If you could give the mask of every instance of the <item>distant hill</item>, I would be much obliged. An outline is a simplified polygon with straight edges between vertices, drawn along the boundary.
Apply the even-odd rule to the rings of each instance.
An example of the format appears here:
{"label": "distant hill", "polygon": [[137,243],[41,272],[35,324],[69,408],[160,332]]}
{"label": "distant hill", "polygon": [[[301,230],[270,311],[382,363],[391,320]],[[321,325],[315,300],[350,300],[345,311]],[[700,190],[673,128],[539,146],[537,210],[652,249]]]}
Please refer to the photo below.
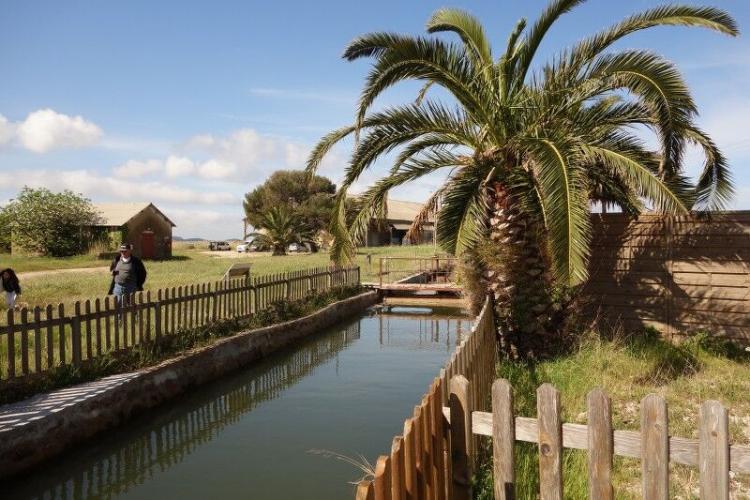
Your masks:
{"label": "distant hill", "polygon": [[206,241],[206,239],[197,237],[185,238],[178,236],[174,236],[172,241],[186,241],[191,242],[202,241]]}

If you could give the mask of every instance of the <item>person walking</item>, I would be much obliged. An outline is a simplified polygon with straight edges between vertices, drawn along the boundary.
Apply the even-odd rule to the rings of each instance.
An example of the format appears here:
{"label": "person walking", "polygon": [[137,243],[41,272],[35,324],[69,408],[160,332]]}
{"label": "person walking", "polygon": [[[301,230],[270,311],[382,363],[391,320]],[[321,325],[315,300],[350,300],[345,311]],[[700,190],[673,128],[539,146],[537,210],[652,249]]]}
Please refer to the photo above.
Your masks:
{"label": "person walking", "polygon": [[116,299],[121,305],[125,305],[129,302],[128,298],[137,291],[141,291],[146,280],[147,274],[144,264],[140,259],[132,254],[132,245],[125,243],[119,247],[119,253],[110,265],[110,270],[112,274],[112,280],[110,286],[109,294],[114,295]]}
{"label": "person walking", "polygon": [[19,280],[15,272],[11,268],[7,268],[0,272],[0,278],[2,282],[2,287],[5,292],[6,298],[6,302],[8,309],[14,309],[17,297],[21,292]]}

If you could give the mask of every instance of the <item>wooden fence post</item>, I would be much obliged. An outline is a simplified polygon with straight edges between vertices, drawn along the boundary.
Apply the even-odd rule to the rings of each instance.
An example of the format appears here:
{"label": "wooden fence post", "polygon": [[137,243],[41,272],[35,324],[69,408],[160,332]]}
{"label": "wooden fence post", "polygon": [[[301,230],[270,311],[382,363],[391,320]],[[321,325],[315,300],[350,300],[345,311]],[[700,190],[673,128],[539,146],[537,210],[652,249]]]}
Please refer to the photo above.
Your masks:
{"label": "wooden fence post", "polygon": [[515,433],[515,422],[513,400],[513,390],[511,384],[506,379],[498,379],[492,385],[493,449],[493,471],[495,500],[511,500],[515,498],[515,480],[514,457]]}
{"label": "wooden fence post", "polygon": [[720,402],[711,400],[703,402],[700,411],[699,449],[700,495],[702,500],[729,500],[729,470],[730,466],[729,455],[728,415],[726,410]]}
{"label": "wooden fence post", "polygon": [[391,487],[391,459],[387,456],[380,456],[376,464],[374,479],[374,500],[392,500]]}
{"label": "wooden fence post", "polygon": [[642,497],[647,500],[667,500],[669,492],[669,461],[668,424],[667,405],[663,398],[655,394],[649,394],[641,401],[641,455],[642,477]]}
{"label": "wooden fence post", "polygon": [[406,500],[406,496],[404,470],[404,461],[403,436],[396,436],[393,440],[391,452],[391,484],[392,500]]}
{"label": "wooden fence post", "polygon": [[608,500],[614,498],[611,477],[614,449],[610,399],[602,389],[596,388],[589,392],[587,396],[588,418],[588,470],[589,498]]}
{"label": "wooden fence post", "polygon": [[8,373],[8,378],[11,379],[15,377],[15,367],[16,363],[15,346],[14,314],[14,309],[7,309],[7,339],[8,345],[7,349]]}
{"label": "wooden fence post", "polygon": [[160,288],[157,292],[157,296],[154,305],[154,323],[155,339],[157,340],[161,337],[162,333],[162,316],[161,312],[162,300],[162,291]]}
{"label": "wooden fence post", "polygon": [[404,456],[404,473],[405,495],[408,500],[417,500],[417,473],[416,464],[417,460],[416,453],[416,439],[414,425],[414,419],[410,418],[405,421],[404,428],[403,442]]}
{"label": "wooden fence post", "polygon": [[71,336],[72,344],[72,364],[76,365],[80,365],[82,357],[81,334],[81,324],[80,315],[81,313],[80,302],[76,301],[74,307],[74,313],[71,319],[71,328],[72,332]]}
{"label": "wooden fence post", "polygon": [[372,481],[364,480],[358,484],[356,496],[356,500],[374,500],[374,489]]}
{"label": "wooden fence post", "polygon": [[217,282],[214,286],[212,293],[211,291],[212,308],[212,312],[211,321],[215,323],[218,319],[219,306],[218,299],[218,293],[219,283]]}
{"label": "wooden fence post", "polygon": [[471,429],[471,409],[469,399],[469,381],[462,375],[456,375],[450,381],[450,394],[449,399],[452,484],[453,500],[467,500],[472,498],[470,461],[472,436]]}
{"label": "wooden fence post", "polygon": [[562,483],[562,425],[560,413],[560,395],[558,390],[550,384],[542,384],[537,391],[537,396],[539,465],[540,471],[540,499],[545,500],[563,500]]}

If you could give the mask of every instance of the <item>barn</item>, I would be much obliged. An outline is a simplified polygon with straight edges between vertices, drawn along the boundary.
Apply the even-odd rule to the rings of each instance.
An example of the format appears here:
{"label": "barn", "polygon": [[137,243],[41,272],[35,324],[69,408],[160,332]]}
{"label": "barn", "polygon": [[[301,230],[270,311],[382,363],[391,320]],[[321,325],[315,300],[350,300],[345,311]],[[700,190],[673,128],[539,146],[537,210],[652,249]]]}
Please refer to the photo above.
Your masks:
{"label": "barn", "polygon": [[133,246],[133,253],[137,256],[144,259],[163,259],[172,257],[172,235],[175,224],[160,210],[153,203],[145,202],[135,202],[131,203],[98,203],[94,205],[102,220],[95,228],[107,232],[109,241],[116,245],[122,242],[130,242]]}

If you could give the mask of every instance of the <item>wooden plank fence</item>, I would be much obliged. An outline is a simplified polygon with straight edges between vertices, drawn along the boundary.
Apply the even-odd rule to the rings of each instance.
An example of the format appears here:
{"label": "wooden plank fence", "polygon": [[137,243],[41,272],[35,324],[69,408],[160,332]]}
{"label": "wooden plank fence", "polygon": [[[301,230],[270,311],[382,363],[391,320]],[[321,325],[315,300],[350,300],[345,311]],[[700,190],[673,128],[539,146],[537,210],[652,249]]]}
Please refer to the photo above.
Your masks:
{"label": "wooden plank fence", "polygon": [[613,456],[621,456],[640,459],[642,474],[642,497],[646,499],[668,499],[669,475],[670,463],[697,467],[700,478],[700,497],[707,500],[730,499],[729,473],[750,474],[750,446],[733,445],[729,442],[727,410],[717,401],[706,401],[701,405],[698,429],[699,439],[688,439],[669,435],[667,402],[660,396],[651,393],[641,401],[641,430],[633,431],[613,429],[610,399],[602,389],[593,389],[587,396],[587,425],[563,422],[560,393],[551,384],[544,384],[537,389],[537,418],[532,418],[515,415],[512,384],[503,379],[492,381],[496,357],[492,308],[487,301],[472,330],[415,409],[414,416],[405,422],[403,435],[395,437],[390,455],[379,457],[373,479],[360,481],[356,491],[356,500],[377,499],[399,500],[432,499],[472,499],[471,480],[477,460],[478,440],[481,436],[492,437],[494,493],[495,499],[514,499],[516,487],[514,445],[518,441],[538,444],[541,499],[564,499],[562,458],[564,448],[588,451],[589,499],[615,499],[612,481]]}
{"label": "wooden plank fence", "polygon": [[592,216],[591,254],[589,264],[590,278],[584,289],[592,314],[612,322],[622,322],[626,328],[655,327],[670,339],[703,331],[715,336],[722,336],[746,343],[750,341],[750,244],[750,211],[712,213],[711,217],[647,215],[632,219],[622,214],[599,214]]}
{"label": "wooden plank fence", "polygon": [[[488,299],[476,320],[471,330],[463,339],[451,358],[433,381],[420,403],[414,410],[413,416],[405,421],[403,434],[394,438],[390,455],[381,456],[377,461],[373,480],[362,481],[357,488],[357,499],[400,500],[463,498],[454,496],[465,490],[453,488],[453,484],[468,484],[471,469],[474,465],[475,455],[470,451],[477,449],[479,437],[472,435],[469,428],[464,429],[467,439],[461,441],[468,450],[463,468],[451,467],[448,442],[449,436],[443,409],[456,394],[449,389],[449,382],[459,375],[470,382],[469,389],[460,394],[467,407],[481,409],[487,407],[487,399],[483,395],[489,393],[496,356],[494,320],[491,304]],[[455,415],[453,421],[471,422],[467,415]]]}
{"label": "wooden plank fence", "polygon": [[[468,424],[462,418],[459,428],[470,428],[472,437],[489,435],[493,442],[493,467],[495,499],[513,499],[516,480],[514,476],[514,442],[519,441],[539,444],[540,499],[563,498],[562,448],[588,451],[588,469],[589,499],[614,499],[612,480],[613,456],[621,456],[640,459],[642,475],[642,497],[646,499],[668,499],[670,463],[697,467],[700,478],[700,499],[730,499],[729,481],[730,473],[750,474],[750,446],[731,445],[729,441],[727,409],[717,401],[705,401],[700,408],[698,428],[699,439],[689,439],[669,435],[667,402],[660,395],[648,394],[641,402],[641,431],[613,430],[610,399],[602,389],[593,389],[587,396],[587,425],[562,422],[559,391],[550,384],[542,384],[537,391],[537,418],[514,416],[513,390],[508,380],[498,379],[493,383],[491,391],[492,412],[474,411],[464,400],[464,394],[472,392],[471,383],[460,375],[450,382],[453,389],[449,408],[444,408],[443,414],[450,429],[451,443],[464,439],[464,431],[452,425],[454,414],[466,416]],[[451,448],[454,471],[466,458],[464,445],[458,443]],[[454,490],[464,484],[454,482]],[[467,485],[464,494],[471,495]]]}
{"label": "wooden plank fence", "polygon": [[189,285],[136,293],[119,303],[113,296],[77,302],[68,310],[64,305],[24,308],[19,311],[8,310],[6,326],[0,326],[0,380],[14,380],[35,375],[63,365],[80,365],[105,354],[120,352],[159,338],[224,320],[249,318],[278,301],[300,299],[311,293],[326,291],[338,287],[360,284],[359,267],[331,267],[309,269],[283,273]]}

